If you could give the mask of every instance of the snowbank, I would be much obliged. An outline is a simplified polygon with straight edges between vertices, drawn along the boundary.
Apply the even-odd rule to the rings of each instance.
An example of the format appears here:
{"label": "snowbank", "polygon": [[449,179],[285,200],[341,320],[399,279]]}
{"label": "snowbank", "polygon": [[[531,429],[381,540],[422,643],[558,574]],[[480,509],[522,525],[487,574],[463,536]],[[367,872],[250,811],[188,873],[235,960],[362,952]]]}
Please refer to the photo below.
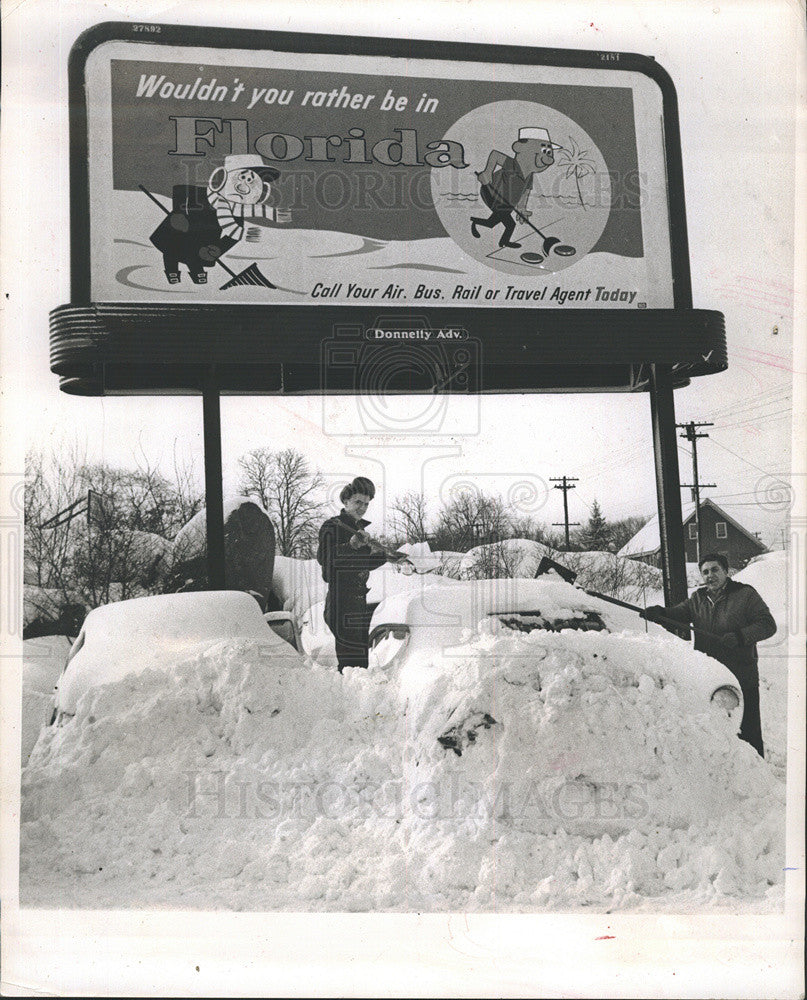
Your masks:
{"label": "snowbank", "polygon": [[275,557],[272,582],[272,589],[275,596],[280,602],[284,610],[290,611],[300,623],[305,612],[313,605],[325,600],[327,585],[322,578],[322,569],[315,559],[302,560],[277,554]]}
{"label": "snowbank", "polygon": [[526,539],[507,539],[499,542],[477,546],[445,568],[444,572],[461,579],[497,577],[534,577],[542,558],[547,557],[572,571],[577,576],[576,583],[584,589],[592,589],[616,598],[643,606],[663,602],[663,582],[661,570],[648,564],[603,551],[573,552],[560,552],[542,543]]}
{"label": "snowbank", "polygon": [[678,648],[672,641],[651,636],[596,633],[502,633],[491,623],[462,646],[431,657],[429,674],[349,670],[344,674],[305,665],[298,655],[268,656],[265,645],[240,639],[188,657],[169,671],[145,671],[88,691],[70,722],[43,734],[22,777],[21,902],[33,906],[171,905],[263,910],[409,910],[674,909],[695,905],[735,908],[741,899],[764,911],[782,905],[784,789],[750,747],[738,740],[718,714],[683,715],[668,667]]}
{"label": "snowbank", "polygon": [[22,684],[22,711],[21,760],[24,767],[41,732],[49,723],[53,714],[55,686],[64,667],[72,644],[67,636],[44,636],[39,638],[24,640],[23,645]]}
{"label": "snowbank", "polygon": [[760,682],[760,703],[763,738],[767,758],[777,774],[784,778],[787,758],[787,676],[789,663],[788,644],[791,600],[788,587],[789,576],[788,553],[781,549],[755,557],[744,569],[733,576],[736,581],[752,585],[767,604],[777,624],[777,634],[758,645]]}
{"label": "snowbank", "polygon": [[218,591],[162,595],[109,604],[93,610],[85,622],[83,643],[58,686],[57,699],[59,711],[74,715],[79,700],[93,687],[120,680],[128,675],[151,669],[168,671],[193,652],[206,650],[226,639],[242,638],[264,643],[272,655],[280,655],[290,647],[266,625],[252,596],[240,591]]}
{"label": "snowbank", "polygon": [[[788,553],[782,549],[758,556],[751,560],[745,568],[732,576],[735,581],[753,586],[766,602],[774,617],[780,630],[786,630],[789,600],[788,589]],[[776,636],[767,642],[775,643]]]}

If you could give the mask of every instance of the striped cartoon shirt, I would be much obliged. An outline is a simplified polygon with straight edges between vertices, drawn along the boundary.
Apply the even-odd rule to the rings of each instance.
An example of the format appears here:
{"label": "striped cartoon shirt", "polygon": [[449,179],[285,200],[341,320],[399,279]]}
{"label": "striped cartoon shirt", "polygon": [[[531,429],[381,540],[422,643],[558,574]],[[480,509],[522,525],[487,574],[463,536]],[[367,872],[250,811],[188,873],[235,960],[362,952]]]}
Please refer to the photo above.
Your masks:
{"label": "striped cartoon shirt", "polygon": [[275,220],[275,208],[264,204],[245,204],[228,201],[223,195],[208,188],[208,200],[215,211],[223,235],[228,237],[237,242],[243,237],[244,229],[244,219],[259,218]]}

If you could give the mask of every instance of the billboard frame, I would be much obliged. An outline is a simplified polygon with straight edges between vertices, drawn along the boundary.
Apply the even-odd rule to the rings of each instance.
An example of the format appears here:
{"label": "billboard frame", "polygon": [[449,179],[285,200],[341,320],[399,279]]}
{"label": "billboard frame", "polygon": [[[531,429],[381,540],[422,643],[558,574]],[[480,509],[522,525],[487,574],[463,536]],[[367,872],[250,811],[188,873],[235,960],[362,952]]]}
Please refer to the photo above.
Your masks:
{"label": "billboard frame", "polygon": [[[89,139],[85,97],[85,71],[88,58],[99,45],[111,41],[143,42],[167,46],[281,51],[314,54],[412,58],[413,40],[360,36],[335,36],[306,33],[106,21],[82,33],[71,49],[68,65],[68,89],[70,109],[71,263],[71,302],[90,302],[90,270],[82,270],[84,260],[89,262]],[[692,310],[692,300],[677,97],[673,80],[652,56],[605,50],[578,50],[416,40],[417,58],[452,62],[482,62],[635,72],[653,79],[662,93],[664,144],[667,179],[674,306],[675,310]]]}

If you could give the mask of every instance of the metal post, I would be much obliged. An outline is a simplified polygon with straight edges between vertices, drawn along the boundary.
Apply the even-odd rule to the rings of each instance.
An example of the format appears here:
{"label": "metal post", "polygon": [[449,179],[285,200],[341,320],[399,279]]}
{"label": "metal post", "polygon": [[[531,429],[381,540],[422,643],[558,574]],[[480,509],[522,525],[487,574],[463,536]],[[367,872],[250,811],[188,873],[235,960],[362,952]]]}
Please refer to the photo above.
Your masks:
{"label": "metal post", "polygon": [[669,605],[687,599],[686,564],[683,531],[672,376],[671,366],[651,364],[650,369],[650,395],[656,478],[661,560],[664,582],[665,603]]}
{"label": "metal post", "polygon": [[215,369],[211,369],[206,375],[203,385],[203,423],[205,478],[208,587],[212,590],[225,590],[225,563],[222,470],[222,456],[219,388]]}

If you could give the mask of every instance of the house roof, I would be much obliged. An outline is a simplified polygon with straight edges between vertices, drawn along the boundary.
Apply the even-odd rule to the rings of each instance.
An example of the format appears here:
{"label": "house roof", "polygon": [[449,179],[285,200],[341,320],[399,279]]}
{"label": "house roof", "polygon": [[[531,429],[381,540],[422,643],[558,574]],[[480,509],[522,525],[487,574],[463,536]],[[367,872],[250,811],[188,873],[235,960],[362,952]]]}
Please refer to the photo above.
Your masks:
{"label": "house roof", "polygon": [[[632,556],[647,555],[657,552],[660,548],[660,539],[658,517],[656,513],[626,544],[619,552],[619,556]],[[729,515],[713,501],[707,498],[701,501],[701,508],[710,507],[735,528],[760,547],[760,552],[765,550],[753,533],[739,523]],[[682,522],[685,527],[694,518],[695,510],[695,505],[693,501],[682,502]]]}

